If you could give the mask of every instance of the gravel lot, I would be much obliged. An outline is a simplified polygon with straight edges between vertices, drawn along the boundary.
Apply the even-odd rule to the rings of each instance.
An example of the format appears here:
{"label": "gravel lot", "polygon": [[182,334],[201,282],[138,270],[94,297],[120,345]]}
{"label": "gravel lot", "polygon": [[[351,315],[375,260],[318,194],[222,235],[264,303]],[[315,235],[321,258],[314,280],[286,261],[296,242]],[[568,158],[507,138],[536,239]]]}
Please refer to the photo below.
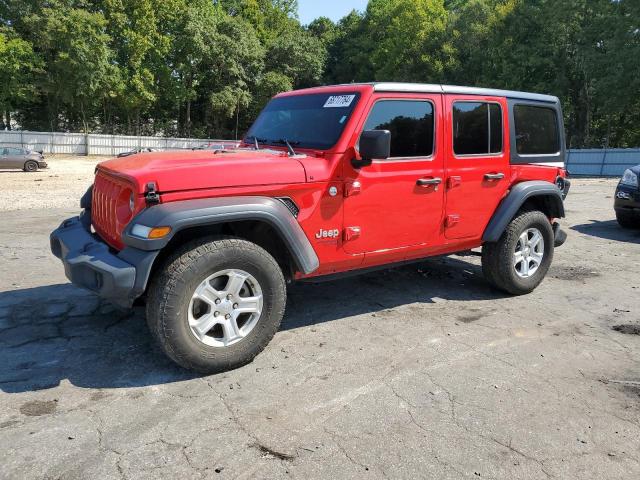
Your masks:
{"label": "gravel lot", "polygon": [[290,288],[288,310],[281,332],[252,365],[223,375],[198,377],[177,369],[151,346],[140,311],[125,315],[66,283],[60,263],[48,253],[48,234],[63,219],[76,213],[78,199],[89,183],[95,160],[51,160],[52,170],[36,174],[0,173],[0,208],[4,226],[0,232],[0,422],[0,477],[16,479],[153,478],[374,478],[619,479],[640,478],[640,274],[638,268],[640,233],[620,230],[613,220],[612,199],[615,180],[575,180],[567,205],[569,242],[558,250],[548,279],[530,296],[511,298],[492,290],[483,282],[477,256],[456,256],[332,283],[295,285]]}
{"label": "gravel lot", "polygon": [[75,207],[79,204],[79,199],[92,182],[93,175],[96,164],[109,158],[96,156],[84,157],[75,157],[47,155],[45,159],[50,167],[34,173],[26,174],[20,170],[0,170],[0,211],[44,209]]}

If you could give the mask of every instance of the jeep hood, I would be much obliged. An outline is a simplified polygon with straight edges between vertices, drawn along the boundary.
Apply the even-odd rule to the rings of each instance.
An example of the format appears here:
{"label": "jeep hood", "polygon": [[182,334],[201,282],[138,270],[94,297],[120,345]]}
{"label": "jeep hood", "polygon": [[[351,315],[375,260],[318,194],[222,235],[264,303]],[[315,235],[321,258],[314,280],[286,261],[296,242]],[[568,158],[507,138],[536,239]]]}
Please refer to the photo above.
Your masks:
{"label": "jeep hood", "polygon": [[135,185],[138,193],[144,193],[147,183],[154,182],[159,192],[170,192],[225,187],[244,187],[248,186],[303,183],[307,181],[304,167],[298,159],[289,157],[283,152],[275,150],[237,150],[228,152],[200,151],[176,151],[141,153],[122,158],[118,158],[101,163],[98,167],[98,171],[119,177]]}

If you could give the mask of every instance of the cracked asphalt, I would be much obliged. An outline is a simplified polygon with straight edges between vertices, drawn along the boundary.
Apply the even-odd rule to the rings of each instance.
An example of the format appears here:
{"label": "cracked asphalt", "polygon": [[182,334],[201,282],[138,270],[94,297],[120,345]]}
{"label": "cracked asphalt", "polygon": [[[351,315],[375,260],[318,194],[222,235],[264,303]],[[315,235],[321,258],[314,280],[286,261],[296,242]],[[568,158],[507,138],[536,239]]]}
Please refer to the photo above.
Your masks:
{"label": "cracked asphalt", "polygon": [[454,256],[330,283],[291,285],[286,318],[271,345],[251,364],[234,372],[206,377],[189,374],[175,367],[152,345],[140,311],[124,313],[69,284],[48,249],[48,233],[78,209],[66,204],[51,209],[3,210],[0,243],[0,479],[157,479],[295,478],[572,479],[640,479],[640,270],[640,232],[623,231],[615,224],[612,206],[615,180],[575,180],[567,203],[569,242],[557,252],[549,277],[534,294],[513,298],[492,290],[483,281],[477,255]]}

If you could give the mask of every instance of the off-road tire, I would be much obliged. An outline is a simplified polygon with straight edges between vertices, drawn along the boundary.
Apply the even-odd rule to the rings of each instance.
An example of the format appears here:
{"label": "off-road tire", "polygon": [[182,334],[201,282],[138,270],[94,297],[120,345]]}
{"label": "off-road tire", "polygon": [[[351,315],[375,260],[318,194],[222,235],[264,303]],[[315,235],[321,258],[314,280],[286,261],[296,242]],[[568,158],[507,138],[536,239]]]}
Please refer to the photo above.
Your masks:
{"label": "off-road tire", "polygon": [[[543,281],[552,263],[554,251],[554,236],[553,229],[549,220],[543,212],[535,211],[522,211],[517,214],[507,227],[505,231],[497,242],[485,243],[482,250],[482,267],[485,278],[492,286],[513,295],[522,295],[532,292]],[[522,278],[518,276],[513,264],[516,245],[521,234],[529,228],[535,228],[539,230],[544,240],[544,255],[538,270],[528,278]]]}
{"label": "off-road tire", "polygon": [[[167,356],[182,367],[202,373],[209,374],[235,369],[251,362],[266,346],[278,330],[284,313],[286,301],[286,283],[281,269],[275,259],[265,250],[253,243],[233,237],[208,237],[189,242],[170,255],[152,280],[148,290],[148,299],[146,307],[147,322],[152,335]],[[214,347],[206,345],[195,338],[188,324],[189,305],[195,288],[210,275],[218,271],[238,268],[251,274],[260,284],[263,296],[263,308],[257,324],[246,337],[239,342],[225,347]]]}
{"label": "off-road tire", "polygon": [[38,163],[32,160],[28,160],[24,165],[23,169],[25,172],[29,172],[32,173],[37,171],[38,169]]}
{"label": "off-road tire", "polygon": [[616,212],[616,218],[618,223],[620,227],[627,229],[640,229],[640,216],[629,214],[622,212]]}

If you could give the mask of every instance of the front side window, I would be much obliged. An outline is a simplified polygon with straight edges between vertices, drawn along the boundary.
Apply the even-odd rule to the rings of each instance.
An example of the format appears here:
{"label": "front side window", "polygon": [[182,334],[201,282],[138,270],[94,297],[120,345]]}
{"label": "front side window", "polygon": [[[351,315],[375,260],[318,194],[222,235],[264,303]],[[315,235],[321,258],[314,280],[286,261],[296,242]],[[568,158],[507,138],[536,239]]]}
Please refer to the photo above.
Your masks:
{"label": "front side window", "polygon": [[454,102],[453,107],[453,146],[455,155],[488,155],[502,152],[503,142],[502,109],[500,105],[494,103],[480,102]]}
{"label": "front side window", "polygon": [[5,150],[5,154],[12,155],[20,155],[24,154],[24,151],[22,149],[14,148],[6,148]]}
{"label": "front side window", "polygon": [[422,157],[428,157],[432,155],[434,150],[434,110],[432,102],[426,101],[382,100],[375,103],[367,120],[363,130],[389,130],[391,134],[391,158]]}
{"label": "front side window", "polygon": [[321,94],[298,95],[275,98],[268,103],[246,135],[244,142],[251,145],[257,140],[260,144],[275,145],[284,145],[287,141],[294,147],[308,148],[325,150],[334,146],[339,139],[360,97],[358,93],[327,93]]}
{"label": "front side window", "polygon": [[514,112],[516,143],[517,153],[520,155],[538,155],[557,154],[560,150],[560,140],[558,128],[558,121],[556,111],[550,108],[526,105],[514,105]]}

